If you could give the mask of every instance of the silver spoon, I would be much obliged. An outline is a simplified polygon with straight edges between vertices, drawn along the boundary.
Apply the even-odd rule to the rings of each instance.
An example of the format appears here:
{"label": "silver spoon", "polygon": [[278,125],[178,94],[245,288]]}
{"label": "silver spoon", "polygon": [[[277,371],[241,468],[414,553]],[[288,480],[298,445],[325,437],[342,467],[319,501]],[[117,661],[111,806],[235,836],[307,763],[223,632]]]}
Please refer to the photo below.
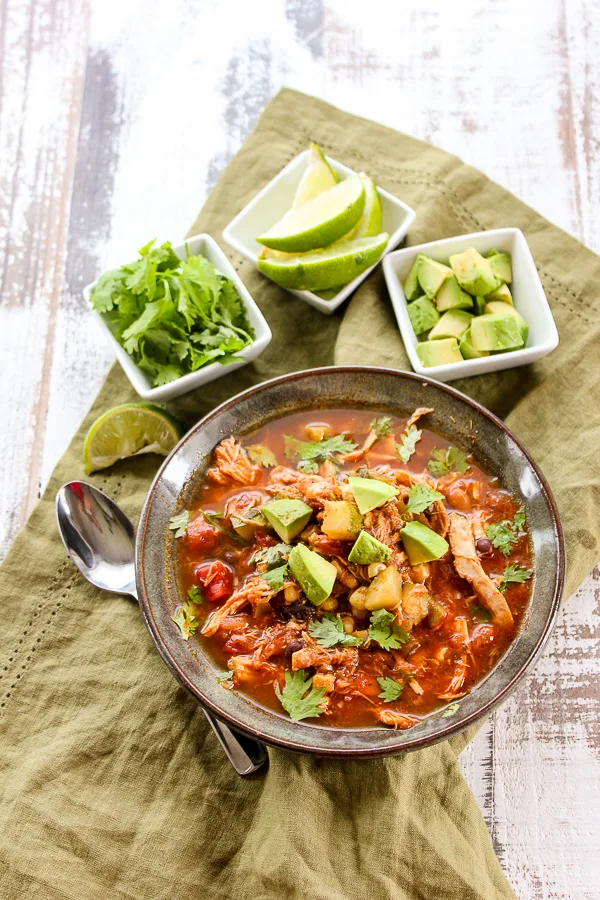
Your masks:
{"label": "silver spoon", "polygon": [[[129,595],[137,600],[135,573],[135,531],[131,522],[119,507],[107,496],[92,485],[79,481],[71,481],[59,489],[56,500],[58,526],[64,544],[70,557],[82,575],[91,583],[97,587],[113,593]],[[265,747],[251,738],[234,732],[202,707],[204,713],[216,736],[236,772],[242,776],[251,774],[264,765],[268,758]]]}

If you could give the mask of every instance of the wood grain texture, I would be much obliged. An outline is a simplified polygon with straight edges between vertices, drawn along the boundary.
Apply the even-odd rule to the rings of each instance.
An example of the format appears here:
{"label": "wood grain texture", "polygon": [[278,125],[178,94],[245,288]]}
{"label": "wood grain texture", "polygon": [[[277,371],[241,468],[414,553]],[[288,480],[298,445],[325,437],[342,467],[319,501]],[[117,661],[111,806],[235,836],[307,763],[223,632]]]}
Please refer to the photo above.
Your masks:
{"label": "wood grain texture", "polygon": [[[260,0],[255,4],[201,0],[0,0],[0,270],[2,325],[0,330],[1,416],[0,548],[4,553],[100,385],[111,359],[85,308],[80,289],[106,267],[123,261],[151,236],[176,240],[183,235],[224,166],[242,143],[269,98],[284,84],[319,95],[342,107],[440,145],[478,167],[598,252],[599,248],[600,145],[600,5],[587,0],[503,0],[441,4],[434,0],[375,0],[367,6],[336,0]],[[568,603],[548,650],[523,688],[486,724],[462,757],[463,770],[478,799],[503,866],[519,898],[599,898],[600,774],[600,577],[597,571]]]}

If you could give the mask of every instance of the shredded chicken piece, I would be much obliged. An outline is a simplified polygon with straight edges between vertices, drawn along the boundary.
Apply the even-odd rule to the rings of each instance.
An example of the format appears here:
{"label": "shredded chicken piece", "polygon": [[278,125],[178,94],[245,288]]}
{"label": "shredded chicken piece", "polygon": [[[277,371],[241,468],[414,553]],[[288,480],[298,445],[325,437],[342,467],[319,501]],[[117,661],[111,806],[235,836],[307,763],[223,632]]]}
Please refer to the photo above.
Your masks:
{"label": "shredded chicken piece", "polygon": [[387,709],[376,709],[376,714],[383,724],[399,729],[407,729],[417,724],[419,720],[416,718],[404,715],[400,713]]}
{"label": "shredded chicken piece", "polygon": [[435,412],[433,408],[417,408],[413,413],[407,423],[405,427],[405,432],[423,416],[429,413]]}
{"label": "shredded chicken piece", "polygon": [[404,521],[399,512],[396,501],[392,499],[380,507],[370,511],[365,516],[363,522],[364,529],[370,532],[376,539],[390,547],[395,548],[400,538],[400,531],[404,526]]}
{"label": "shredded chicken piece", "polygon": [[440,699],[451,700],[464,695],[465,691],[461,690],[463,686],[468,670],[468,664],[466,654],[460,654],[456,662],[454,673],[445,693],[437,695]]}
{"label": "shredded chicken piece", "polygon": [[250,510],[254,509],[260,506],[264,503],[263,495],[258,491],[245,491],[229,499],[226,504],[225,509],[225,514],[229,519],[232,515],[243,520]]}
{"label": "shredded chicken piece", "polygon": [[254,608],[269,601],[274,595],[273,591],[265,580],[257,576],[249,578],[241,589],[233,593],[221,607],[213,612],[202,629],[202,633],[207,636],[212,636],[219,630],[224,619],[237,613],[240,609],[249,604]]}
{"label": "shredded chicken piece", "polygon": [[416,584],[409,590],[404,586],[402,594],[402,600],[401,604],[404,617],[412,626],[416,626],[428,615],[431,598],[429,592],[425,586],[421,584]]}
{"label": "shredded chicken piece", "polygon": [[233,436],[222,441],[214,450],[216,465],[208,470],[207,477],[210,481],[220,484],[227,484],[232,481],[245,485],[254,484],[261,478],[261,467],[252,464],[248,458],[244,449]]}
{"label": "shredded chicken piece", "polygon": [[312,666],[318,669],[329,668],[332,666],[344,666],[350,668],[355,668],[358,663],[358,652],[357,648],[328,649],[321,647],[315,642],[292,654],[292,670],[295,670]]}
{"label": "shredded chicken piece", "polygon": [[258,657],[256,653],[251,656],[242,655],[234,656],[230,659],[229,666],[233,670],[235,681],[239,683],[247,682],[256,679],[257,674],[260,673],[260,681],[266,681],[265,675],[271,675],[272,682],[277,678],[278,672],[277,666]]}
{"label": "shredded chicken piece", "polygon": [[470,521],[457,513],[451,513],[450,520],[449,542],[454,558],[454,563],[457,573],[463,578],[470,582],[481,601],[490,611],[497,623],[504,626],[512,624],[513,620],[512,614],[505,598],[483,569],[476,551],[472,527]]}
{"label": "shredded chicken piece", "polygon": [[325,688],[326,693],[331,693],[334,691],[335,683],[335,675],[332,673],[317,673],[313,676],[312,687],[316,689]]}
{"label": "shredded chicken piece", "polygon": [[326,477],[316,474],[307,474],[279,465],[270,472],[270,482],[265,489],[270,493],[295,499],[301,499],[314,508],[322,508],[325,500],[341,500],[341,487],[334,477]]}
{"label": "shredded chicken piece", "polygon": [[361,447],[342,455],[339,456],[340,461],[347,463],[357,461],[364,456],[377,440],[377,434],[373,428],[368,433]]}
{"label": "shredded chicken piece", "polygon": [[290,643],[298,638],[299,633],[304,627],[299,623],[291,621],[285,625],[278,624],[266,630],[266,638],[257,649],[257,654],[260,658],[267,659],[282,654]]}

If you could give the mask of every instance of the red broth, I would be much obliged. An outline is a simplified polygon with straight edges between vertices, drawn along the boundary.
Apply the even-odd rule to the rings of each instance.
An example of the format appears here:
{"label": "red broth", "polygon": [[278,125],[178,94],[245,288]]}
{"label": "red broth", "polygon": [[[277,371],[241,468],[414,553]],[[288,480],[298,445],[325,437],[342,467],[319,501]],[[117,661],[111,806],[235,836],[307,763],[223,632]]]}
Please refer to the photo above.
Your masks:
{"label": "red broth", "polygon": [[[531,596],[533,561],[527,524],[513,524],[521,505],[468,455],[464,475],[452,464],[449,472],[432,475],[428,467],[433,455],[447,464],[449,442],[426,427],[427,417],[416,424],[421,434],[407,463],[400,460],[397,450],[408,421],[389,416],[388,433],[377,439],[360,458],[346,461],[334,452],[332,462],[308,463],[316,472],[303,473],[285,454],[285,435],[307,442],[307,428],[324,425],[329,436],[343,434],[361,449],[377,414],[370,411],[336,409],[291,415],[269,423],[241,442],[242,448],[260,446],[273,454],[275,466],[252,466],[236,443],[231,445],[242,458],[241,470],[233,481],[227,466],[214,468],[200,490],[198,503],[189,512],[189,527],[179,543],[179,567],[183,589],[198,600],[178,611],[202,646],[229,677],[223,689],[240,690],[258,702],[285,714],[280,698],[285,687],[285,673],[303,675],[320,711],[306,720],[338,727],[411,727],[425,715],[459,701],[491,670],[514,640]],[[354,540],[333,540],[320,529],[327,498],[353,499],[346,481],[349,473],[385,480],[398,488],[399,494],[380,509],[363,516],[362,529],[381,538],[393,553],[392,563],[400,573],[403,585],[396,607],[386,608],[386,634],[396,636],[390,649],[368,637],[374,610],[360,607],[375,577],[367,565],[348,565],[347,558]],[[313,510],[310,522],[291,543],[301,542],[339,568],[332,595],[318,607],[310,603],[287,567],[286,553],[274,559],[274,568],[286,566],[283,586],[264,597],[252,595],[252,586],[265,587],[256,553],[282,542],[269,526],[253,528],[240,540],[231,517],[232,502],[252,500],[256,508],[281,494],[303,498]],[[500,585],[511,622],[492,612],[474,582],[458,574],[451,534],[466,522],[475,546],[476,564],[497,590]],[[392,521],[416,519],[442,536],[444,516],[453,523],[444,535],[451,545],[442,558],[412,566]],[[407,493],[418,484],[440,491],[444,512],[436,515],[434,505],[415,517],[406,511]],[[324,646],[316,625],[328,618],[329,642],[333,627],[344,630],[354,646]],[[202,633],[220,612],[232,608],[211,636]],[[415,611],[403,594],[417,584],[420,607]],[[508,523],[491,546],[489,526]],[[499,582],[506,569],[524,581]],[[244,589],[250,592],[249,602],[235,601]],[[302,704],[292,715],[307,711]]]}

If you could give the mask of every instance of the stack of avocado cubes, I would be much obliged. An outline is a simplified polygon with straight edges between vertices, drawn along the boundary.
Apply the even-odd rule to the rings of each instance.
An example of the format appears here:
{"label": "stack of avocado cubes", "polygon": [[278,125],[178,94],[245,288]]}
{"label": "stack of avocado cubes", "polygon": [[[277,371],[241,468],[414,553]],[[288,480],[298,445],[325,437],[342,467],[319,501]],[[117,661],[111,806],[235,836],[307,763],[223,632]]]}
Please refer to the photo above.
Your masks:
{"label": "stack of avocado cubes", "polygon": [[433,367],[522,348],[526,345],[529,328],[527,323],[514,307],[510,287],[512,280],[511,254],[493,249],[483,256],[473,247],[463,252],[450,256],[448,265],[421,254],[417,255],[404,284],[404,290],[408,305],[408,314],[415,333],[420,338],[416,350],[423,367]]}

